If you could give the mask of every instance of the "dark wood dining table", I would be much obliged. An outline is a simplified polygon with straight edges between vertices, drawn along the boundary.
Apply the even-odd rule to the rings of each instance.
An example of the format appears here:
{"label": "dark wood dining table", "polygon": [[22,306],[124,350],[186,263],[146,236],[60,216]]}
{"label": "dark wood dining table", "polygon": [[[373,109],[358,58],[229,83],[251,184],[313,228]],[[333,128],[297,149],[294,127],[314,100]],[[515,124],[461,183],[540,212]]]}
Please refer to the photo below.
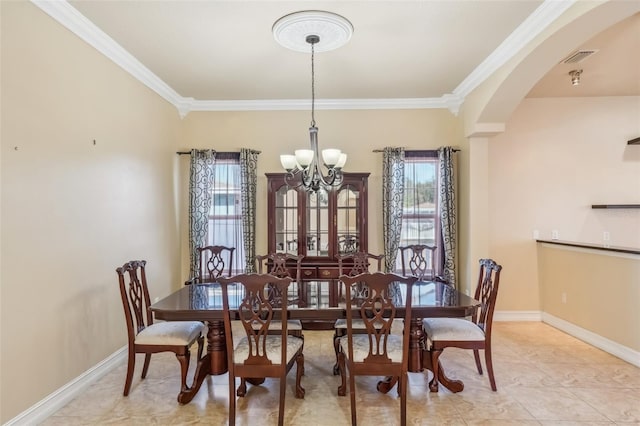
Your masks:
{"label": "dark wood dining table", "polygon": [[[171,321],[204,321],[208,325],[207,352],[199,361],[195,373],[192,386],[178,395],[178,401],[183,404],[191,401],[208,375],[219,375],[227,372],[226,342],[223,319],[222,296],[220,286],[215,283],[186,285],[150,307],[157,319]],[[425,351],[425,337],[422,325],[422,319],[428,317],[463,317],[471,315],[481,303],[443,282],[416,282],[413,288],[412,305],[411,309],[409,371],[414,372],[421,372],[425,369],[432,371],[431,359]],[[297,319],[306,323],[329,322],[346,317],[346,304],[335,300],[337,280],[317,281],[305,281],[300,285],[293,285],[289,296],[288,313],[289,319]],[[454,393],[464,389],[463,381],[449,379],[440,365],[439,370],[439,382]],[[396,317],[404,316],[405,294],[403,285],[398,285]],[[389,377],[378,383],[378,391],[387,392],[397,383],[397,378]],[[229,290],[230,306],[232,310],[239,305],[242,295]],[[354,316],[359,312],[353,307]],[[260,379],[255,379],[254,383],[261,383]]]}

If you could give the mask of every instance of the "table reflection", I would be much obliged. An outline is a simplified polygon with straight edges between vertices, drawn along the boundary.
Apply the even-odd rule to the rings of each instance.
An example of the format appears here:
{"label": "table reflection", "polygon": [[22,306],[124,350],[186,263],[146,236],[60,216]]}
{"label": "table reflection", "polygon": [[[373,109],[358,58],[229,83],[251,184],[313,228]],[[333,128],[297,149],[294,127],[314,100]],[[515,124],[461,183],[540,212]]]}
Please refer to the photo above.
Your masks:
{"label": "table reflection", "polygon": [[[288,309],[324,309],[332,307],[343,307],[347,304],[343,298],[331,304],[331,281],[307,281],[300,285],[293,283],[289,286],[286,297]],[[436,307],[447,307],[458,306],[460,293],[450,286],[442,283],[418,281],[414,284],[412,298],[412,306],[417,307],[423,306]],[[217,283],[204,283],[188,285],[189,309],[202,311],[209,310],[223,310],[221,285]],[[235,311],[241,303],[244,296],[244,287],[232,284],[228,286],[229,308]],[[398,283],[394,286],[394,303],[399,307],[404,306],[406,301],[406,285]],[[284,300],[282,295],[274,295],[265,290],[265,298],[271,302]],[[357,294],[363,296],[366,289],[361,288]]]}

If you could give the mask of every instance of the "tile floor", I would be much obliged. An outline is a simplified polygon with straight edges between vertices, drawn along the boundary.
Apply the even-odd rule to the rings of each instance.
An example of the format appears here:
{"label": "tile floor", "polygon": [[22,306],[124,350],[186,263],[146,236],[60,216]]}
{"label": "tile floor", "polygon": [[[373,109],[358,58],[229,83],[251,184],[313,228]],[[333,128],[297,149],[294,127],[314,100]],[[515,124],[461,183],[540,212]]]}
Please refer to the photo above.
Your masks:
{"label": "tile floor", "polygon": [[[450,377],[462,379],[465,384],[464,392],[453,394],[442,388],[437,394],[427,392],[425,374],[409,373],[408,425],[640,425],[640,369],[543,323],[517,322],[494,323],[494,362],[498,392],[491,392],[487,376],[478,376],[471,351],[446,349],[441,359]],[[102,424],[125,425],[226,425],[228,398],[227,375],[209,378],[191,403],[181,406],[176,401],[179,384],[179,365],[172,354],[161,354],[153,356],[147,379],[140,381],[142,355],[138,359],[130,397],[121,396],[127,366],[124,362],[77,398],[47,419],[41,425],[89,425]],[[350,424],[349,398],[335,395],[340,378],[331,374],[334,358],[331,331],[305,331],[305,376],[302,381],[307,393],[303,401],[293,397],[294,370],[288,376],[285,425],[325,425],[338,426]],[[399,401],[395,388],[385,396],[374,389],[378,378],[356,378],[356,393],[359,425],[399,425]],[[268,379],[262,386],[249,386],[247,396],[238,400],[237,425],[277,425],[277,380]]]}

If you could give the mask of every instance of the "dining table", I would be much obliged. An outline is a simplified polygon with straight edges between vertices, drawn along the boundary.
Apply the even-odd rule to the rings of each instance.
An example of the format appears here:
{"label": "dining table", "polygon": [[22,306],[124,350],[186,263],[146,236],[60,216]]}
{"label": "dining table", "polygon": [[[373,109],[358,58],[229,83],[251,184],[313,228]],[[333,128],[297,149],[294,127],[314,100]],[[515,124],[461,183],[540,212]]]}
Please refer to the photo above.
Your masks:
{"label": "dining table", "polygon": [[[149,306],[156,319],[170,321],[204,321],[208,326],[206,354],[199,360],[195,371],[192,385],[187,389],[180,392],[177,400],[182,404],[188,403],[196,394],[207,376],[225,374],[228,370],[227,366],[226,343],[223,315],[222,294],[220,285],[214,282],[187,285]],[[422,322],[423,317],[464,317],[472,315],[481,303],[446,283],[434,281],[423,282],[417,280],[412,289],[409,354],[408,371],[413,372],[433,371],[429,354],[426,345]],[[319,323],[331,323],[338,319],[346,318],[347,304],[340,300],[336,300],[336,286],[343,284],[337,280],[311,280],[291,284],[288,296],[287,314],[289,320],[298,320],[313,327]],[[439,383],[454,393],[463,391],[464,385],[462,381],[449,378],[439,363]],[[396,288],[396,317],[404,317],[407,292],[403,284],[397,283]],[[229,292],[229,303],[231,315],[237,315],[237,309],[244,295],[230,287]],[[381,392],[388,392],[397,382],[398,377],[387,377],[379,382],[377,388]],[[350,304],[354,316],[360,315],[357,306]],[[251,383],[259,385],[264,379],[252,379]]]}

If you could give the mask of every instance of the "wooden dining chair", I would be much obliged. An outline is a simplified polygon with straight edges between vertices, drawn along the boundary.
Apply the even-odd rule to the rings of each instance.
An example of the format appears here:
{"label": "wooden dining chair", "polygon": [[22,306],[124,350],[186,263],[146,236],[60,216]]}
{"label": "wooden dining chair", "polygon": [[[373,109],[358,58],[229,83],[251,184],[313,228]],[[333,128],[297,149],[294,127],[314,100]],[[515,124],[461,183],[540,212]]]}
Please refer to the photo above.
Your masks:
{"label": "wooden dining chair", "polygon": [[233,275],[233,260],[235,248],[219,245],[212,245],[210,246],[200,247],[196,248],[198,256],[198,268],[197,275],[186,282],[186,284],[212,282],[216,282],[218,278],[225,275],[229,276]]}
{"label": "wooden dining chair", "polygon": [[482,375],[482,368],[479,354],[479,350],[484,350],[486,366],[492,391],[497,391],[492,363],[491,346],[491,334],[493,318],[502,266],[490,259],[479,259],[480,270],[474,298],[481,302],[480,308],[472,315],[471,320],[460,318],[425,318],[422,323],[426,335],[428,348],[422,356],[430,356],[433,368],[433,378],[428,385],[433,393],[438,391],[439,358],[443,350],[448,347],[453,347],[473,350],[478,373]]}
{"label": "wooden dining chair", "polygon": [[[288,289],[282,294],[273,296],[272,304],[278,301],[285,302],[292,304],[304,305],[305,301],[302,295],[301,265],[304,255],[295,255],[288,253],[268,253],[270,254],[256,256],[258,274],[267,273],[281,278],[285,277],[289,277],[294,280]],[[302,330],[302,322],[299,320],[288,320],[288,332],[294,336],[303,337]],[[271,323],[272,331],[278,331],[281,327],[281,321],[275,321]]]}
{"label": "wooden dining chair", "polygon": [[[229,376],[229,425],[235,425],[236,401],[236,377],[242,378],[237,394],[243,397],[246,393],[246,380],[253,378],[280,378],[278,425],[284,425],[284,417],[286,386],[286,377],[295,362],[297,368],[295,394],[296,398],[304,398],[305,391],[301,385],[301,378],[304,370],[303,339],[287,334],[287,321],[282,321],[282,333],[275,335],[269,333],[269,328],[278,310],[282,318],[287,318],[287,303],[278,308],[271,304],[269,294],[274,289],[285,293],[292,279],[288,277],[281,278],[268,274],[243,274],[232,277],[218,279],[221,285]],[[231,324],[233,320],[239,320],[244,331],[243,336],[234,342],[233,330]]]}
{"label": "wooden dining chair", "polygon": [[437,246],[432,246],[424,244],[415,244],[402,247],[399,247],[401,261],[402,275],[407,276],[411,275],[417,277],[421,281],[437,281],[446,282],[445,279],[436,274],[436,270],[435,263]]}
{"label": "wooden dining chair", "polygon": [[[354,276],[366,272],[382,272],[382,262],[385,255],[376,255],[365,252],[355,252],[338,256],[339,277],[340,275]],[[339,372],[338,360],[339,346],[340,338],[346,334],[346,319],[338,319],[334,325],[334,348],[336,356],[336,361],[333,368],[333,374],[338,376]],[[366,328],[364,323],[357,318],[353,323],[354,332],[366,333]],[[338,300],[342,302],[344,291],[344,283],[338,282]],[[359,294],[363,289],[356,289],[352,294]],[[372,271],[369,269],[377,263],[377,268]]]}
{"label": "wooden dining chair", "polygon": [[[407,376],[409,345],[410,336],[408,326],[400,335],[392,333],[392,326],[396,316],[396,306],[404,300],[404,323],[409,325],[411,317],[412,286],[417,277],[404,277],[391,273],[374,272],[351,276],[343,275],[339,278],[345,285],[348,300],[354,300],[354,308],[346,308],[347,334],[340,339],[339,363],[342,382],[337,393],[343,397],[346,393],[346,376],[348,370],[352,426],[357,424],[355,388],[355,376],[365,375],[398,377],[398,383],[400,399],[400,425],[406,425]],[[353,327],[355,310],[367,329],[365,334],[356,334]],[[354,286],[366,285],[367,291],[356,297],[351,294]],[[400,294],[398,283],[406,284],[406,294]]]}
{"label": "wooden dining chair", "polygon": [[150,301],[145,270],[146,260],[126,262],[123,266],[116,269],[127,328],[128,342],[128,363],[123,395],[128,397],[135,368],[135,358],[138,353],[145,354],[145,358],[141,378],[146,378],[152,354],[162,352],[174,352],[181,366],[181,391],[187,390],[186,376],[190,360],[190,347],[196,340],[198,344],[197,360],[202,357],[204,338],[207,332],[207,327],[200,321],[171,321],[154,323],[153,316],[150,308]]}

